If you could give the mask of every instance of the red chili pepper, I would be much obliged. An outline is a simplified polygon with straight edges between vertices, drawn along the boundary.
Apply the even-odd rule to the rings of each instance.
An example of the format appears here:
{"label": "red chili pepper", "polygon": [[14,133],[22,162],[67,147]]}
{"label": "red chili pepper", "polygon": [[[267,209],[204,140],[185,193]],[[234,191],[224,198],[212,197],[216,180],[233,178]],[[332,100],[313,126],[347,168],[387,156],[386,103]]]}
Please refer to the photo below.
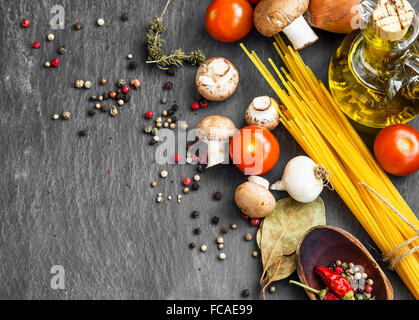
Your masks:
{"label": "red chili pepper", "polygon": [[336,296],[329,292],[327,288],[326,288],[322,290],[317,290],[307,286],[301,283],[291,280],[290,279],[290,283],[291,283],[304,288],[307,290],[312,292],[318,295],[321,301],[322,300],[340,300],[340,299],[336,297]]}
{"label": "red chili pepper", "polygon": [[317,266],[314,271],[320,276],[323,281],[332,292],[342,300],[354,300],[354,292],[352,287],[348,280],[336,272],[328,268],[321,266]]}

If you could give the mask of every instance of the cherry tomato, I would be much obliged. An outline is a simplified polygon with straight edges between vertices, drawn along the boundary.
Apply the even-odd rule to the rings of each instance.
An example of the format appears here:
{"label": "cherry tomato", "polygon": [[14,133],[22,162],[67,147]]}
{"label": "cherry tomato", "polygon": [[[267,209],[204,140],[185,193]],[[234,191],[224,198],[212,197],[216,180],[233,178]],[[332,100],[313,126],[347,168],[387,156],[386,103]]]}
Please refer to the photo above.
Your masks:
{"label": "cherry tomato", "polygon": [[395,124],[383,129],[377,136],[374,143],[374,153],[378,162],[383,169],[389,173],[398,176],[405,176],[413,173],[419,170],[419,131],[409,125],[403,124]]}
{"label": "cherry tomato", "polygon": [[230,156],[237,168],[247,175],[261,175],[266,173],[272,169],[278,161],[280,153],[280,147],[278,141],[270,131],[264,128],[257,126],[248,126],[243,128],[232,137],[230,145]]}
{"label": "cherry tomato", "polygon": [[233,42],[241,39],[249,33],[253,25],[253,10],[250,4],[247,0],[214,0],[208,7],[205,20],[208,33],[215,39],[222,42]]}

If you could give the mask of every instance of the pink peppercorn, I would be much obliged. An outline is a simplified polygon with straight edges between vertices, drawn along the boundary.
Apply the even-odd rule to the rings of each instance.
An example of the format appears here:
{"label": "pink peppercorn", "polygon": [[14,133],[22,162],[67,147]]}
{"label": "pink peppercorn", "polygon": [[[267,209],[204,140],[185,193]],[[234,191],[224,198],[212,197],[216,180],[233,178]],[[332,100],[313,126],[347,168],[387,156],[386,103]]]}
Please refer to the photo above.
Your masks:
{"label": "pink peppercorn", "polygon": [[153,112],[151,111],[147,111],[145,115],[146,119],[150,119],[153,118]]}
{"label": "pink peppercorn", "polygon": [[260,225],[260,219],[256,218],[252,218],[250,221],[251,225],[255,226],[255,227]]}
{"label": "pink peppercorn", "polygon": [[342,267],[338,266],[337,265],[334,269],[334,271],[340,274],[342,274],[344,271]]}
{"label": "pink peppercorn", "polygon": [[179,154],[175,154],[174,159],[175,163],[179,163],[181,160],[181,156]]}
{"label": "pink peppercorn", "polygon": [[248,216],[243,213],[240,214],[240,215],[243,220],[248,221],[249,220],[249,216]]}
{"label": "pink peppercorn", "polygon": [[21,24],[23,28],[24,27],[25,28],[30,27],[31,23],[28,19],[24,19]]}
{"label": "pink peppercorn", "polygon": [[186,186],[189,186],[191,183],[191,179],[190,178],[186,178],[183,180],[183,184]]}
{"label": "pink peppercorn", "polygon": [[200,107],[199,103],[196,102],[192,104],[192,110],[196,111],[200,109]]}
{"label": "pink peppercorn", "polygon": [[41,47],[41,43],[40,42],[36,42],[34,43],[33,43],[32,47],[36,49]]}
{"label": "pink peppercorn", "polygon": [[208,101],[207,100],[203,100],[199,103],[200,105],[200,107],[205,108],[209,105]]}
{"label": "pink peppercorn", "polygon": [[56,58],[52,60],[51,63],[52,66],[57,67],[60,65],[60,59],[58,58]]}
{"label": "pink peppercorn", "polygon": [[124,87],[123,85],[122,91],[127,94],[131,91],[130,90],[129,86],[125,85]]}
{"label": "pink peppercorn", "polygon": [[365,285],[364,289],[366,293],[371,293],[373,291],[373,287],[370,285]]}

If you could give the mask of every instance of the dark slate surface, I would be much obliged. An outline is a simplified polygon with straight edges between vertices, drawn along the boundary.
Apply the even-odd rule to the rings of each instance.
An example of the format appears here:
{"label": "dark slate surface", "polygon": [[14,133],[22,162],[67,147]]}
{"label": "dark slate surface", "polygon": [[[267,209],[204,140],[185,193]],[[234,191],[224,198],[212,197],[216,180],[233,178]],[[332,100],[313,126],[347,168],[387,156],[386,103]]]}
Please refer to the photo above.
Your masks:
{"label": "dark slate surface", "polygon": [[[137,61],[145,61],[144,34],[153,15],[162,11],[165,1],[127,0],[120,1],[104,0],[44,1],[2,0],[0,4],[0,111],[0,166],[0,298],[13,299],[101,299],[238,299],[243,288],[249,288],[253,299],[260,299],[258,283],[261,270],[260,262],[250,256],[257,244],[243,241],[243,234],[256,231],[241,220],[233,200],[234,190],[246,178],[233,166],[219,166],[202,175],[201,190],[183,198],[182,204],[166,201],[159,205],[155,202],[156,192],[175,195],[182,190],[181,179],[196,174],[193,166],[167,166],[170,175],[165,181],[157,176],[162,168],[154,162],[154,148],[148,146],[149,137],[142,134],[144,111],[150,109],[160,113],[165,107],[158,102],[162,96],[178,101],[184,119],[193,127],[205,116],[212,114],[227,115],[239,127],[244,125],[243,111],[254,96],[274,93],[236,44],[222,44],[211,39],[205,31],[204,16],[209,0],[174,0],[165,17],[169,27],[167,47],[203,48],[209,56],[223,56],[231,60],[240,70],[241,82],[235,97],[194,114],[189,108],[195,94],[193,67],[182,68],[174,79],[175,87],[172,91],[162,91],[163,84],[171,78],[155,68],[141,64],[137,71],[128,71],[126,55],[131,52]],[[101,87],[97,82],[103,75],[113,83],[121,78],[138,78],[144,83],[141,91],[134,94],[132,103],[115,119],[101,114],[92,119],[85,114],[92,105],[87,97],[111,89],[111,84]],[[377,259],[381,258],[374,244],[335,192],[325,191],[323,195],[326,203],[328,224],[345,228],[359,238]],[[327,82],[328,62],[342,37],[319,31],[320,41],[302,52],[302,56],[318,77]],[[282,126],[274,132],[281,145],[280,163],[266,176],[272,181],[280,177],[287,160],[303,152]],[[417,174],[394,180],[397,187],[415,212],[419,212]],[[271,56],[277,59],[270,41],[253,31],[243,42],[251,49],[255,48],[264,60]],[[305,292],[282,281],[268,299],[307,299]],[[222,262],[217,260],[217,249],[213,242],[221,227],[236,223],[240,227],[224,236],[227,259]],[[49,24],[51,7],[56,4],[64,4],[66,30],[51,30]],[[50,269],[53,265],[62,265],[66,272],[66,290],[52,290]],[[412,299],[411,295],[396,274],[390,271],[380,262],[393,285],[396,299]],[[64,44],[69,50],[58,69],[45,69],[42,63],[57,56],[56,49]],[[90,91],[74,89],[73,85],[77,79],[92,80],[95,86]],[[187,245],[192,241],[210,246],[206,254],[189,250]],[[70,111],[72,116],[68,122],[51,120],[51,114]],[[23,29],[18,25],[24,17],[34,22],[31,28]],[[79,20],[86,26],[81,32],[74,31],[70,26]],[[209,221],[214,214],[222,218],[219,227],[212,226]],[[220,189],[224,196],[220,202],[212,201],[212,194]],[[197,220],[191,220],[190,212],[198,209],[202,216]],[[119,16],[128,10],[131,20],[122,23]],[[30,49],[33,41],[42,41],[43,47],[37,50]],[[100,28],[94,24],[99,16],[105,19],[106,25]],[[78,131],[85,128],[89,130],[88,138],[79,138]],[[48,43],[45,38],[51,31],[57,40]],[[148,186],[153,179],[159,182],[158,189],[152,189]],[[201,226],[202,234],[196,237],[191,230]],[[366,136],[366,140],[370,146],[373,138]],[[417,119],[411,123],[419,127]]]}

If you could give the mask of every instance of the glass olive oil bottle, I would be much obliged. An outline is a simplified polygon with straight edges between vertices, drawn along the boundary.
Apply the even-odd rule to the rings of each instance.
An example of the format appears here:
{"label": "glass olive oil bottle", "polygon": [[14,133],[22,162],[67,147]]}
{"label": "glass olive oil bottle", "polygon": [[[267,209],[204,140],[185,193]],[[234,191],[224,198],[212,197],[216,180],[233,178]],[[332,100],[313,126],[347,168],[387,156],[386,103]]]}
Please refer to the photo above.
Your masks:
{"label": "glass olive oil bottle", "polygon": [[[346,37],[335,53],[331,61],[329,72],[329,85],[334,98],[344,113],[351,119],[367,127],[382,128],[395,123],[405,123],[416,117],[419,113],[419,43],[418,39],[419,29],[418,14],[409,6],[411,10],[403,12],[407,15],[403,21],[409,23],[404,30],[393,29],[380,23],[378,10],[381,2],[402,2],[407,0],[383,0],[379,1],[365,0],[360,3],[359,9],[361,24],[361,31],[354,32]],[[400,22],[399,27],[404,24]]]}

